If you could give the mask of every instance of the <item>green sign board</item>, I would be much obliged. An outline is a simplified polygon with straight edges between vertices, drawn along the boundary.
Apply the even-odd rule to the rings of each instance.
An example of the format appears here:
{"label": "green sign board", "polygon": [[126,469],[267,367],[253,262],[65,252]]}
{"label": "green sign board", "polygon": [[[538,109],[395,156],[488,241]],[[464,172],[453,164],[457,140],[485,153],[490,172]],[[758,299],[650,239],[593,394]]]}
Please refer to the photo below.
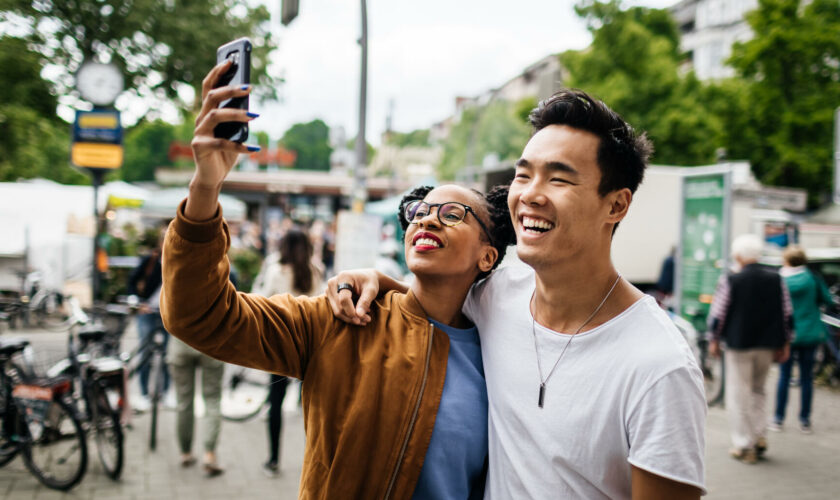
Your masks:
{"label": "green sign board", "polygon": [[678,286],[680,314],[693,323],[695,327],[705,331],[705,323],[718,279],[727,266],[727,253],[729,228],[728,207],[728,172],[699,175],[689,175],[683,178],[683,197],[680,251],[681,264],[678,268]]}

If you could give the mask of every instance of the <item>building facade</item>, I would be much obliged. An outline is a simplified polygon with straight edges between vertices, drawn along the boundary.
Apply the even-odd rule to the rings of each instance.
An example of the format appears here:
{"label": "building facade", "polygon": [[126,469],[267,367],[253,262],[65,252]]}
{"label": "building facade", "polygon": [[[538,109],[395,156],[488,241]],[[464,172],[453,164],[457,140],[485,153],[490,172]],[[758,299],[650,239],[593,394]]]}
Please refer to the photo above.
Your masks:
{"label": "building facade", "polygon": [[733,43],[749,40],[753,36],[752,32],[744,17],[747,12],[758,7],[758,0],[683,0],[669,9],[676,20],[681,33],[681,49],[686,52],[697,77],[702,80],[726,78],[734,75],[734,70],[726,64],[726,60],[730,57]]}

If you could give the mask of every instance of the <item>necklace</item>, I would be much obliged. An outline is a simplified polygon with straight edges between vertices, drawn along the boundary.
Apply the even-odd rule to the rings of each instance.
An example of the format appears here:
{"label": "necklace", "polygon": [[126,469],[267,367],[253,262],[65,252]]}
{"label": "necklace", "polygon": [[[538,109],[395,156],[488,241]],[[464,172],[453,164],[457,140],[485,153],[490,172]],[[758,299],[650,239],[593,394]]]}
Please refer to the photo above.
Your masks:
{"label": "necklace", "polygon": [[535,329],[535,323],[536,303],[535,298],[536,288],[531,298],[534,302],[534,314],[532,314],[532,332],[537,360],[540,382],[538,402],[538,406],[542,409],[544,404],[546,384],[554,372],[570,344],[572,340],[592,319],[600,310],[608,299],[622,276],[619,274],[609,290],[600,303],[584,322],[580,325],[573,335],[571,335],[549,373],[545,378],[543,378],[538,345]]}

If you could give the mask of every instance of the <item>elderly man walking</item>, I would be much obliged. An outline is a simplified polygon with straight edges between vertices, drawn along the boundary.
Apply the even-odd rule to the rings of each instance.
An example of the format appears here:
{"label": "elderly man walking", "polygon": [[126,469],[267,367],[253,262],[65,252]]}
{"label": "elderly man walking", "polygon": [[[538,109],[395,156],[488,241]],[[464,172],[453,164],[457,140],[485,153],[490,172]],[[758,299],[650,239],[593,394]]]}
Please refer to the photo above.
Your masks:
{"label": "elderly man walking", "polygon": [[733,241],[732,254],[740,270],[735,273],[722,276],[716,289],[709,317],[709,327],[711,334],[710,354],[720,356],[721,341],[726,344],[725,368],[726,378],[725,388],[727,409],[730,421],[732,448],[729,454],[734,458],[754,465],[767,449],[766,432],[766,378],[772,362],[784,362],[789,355],[792,336],[792,305],[786,285],[779,274],[764,268],[758,264],[763,244],[756,235],[742,235]]}

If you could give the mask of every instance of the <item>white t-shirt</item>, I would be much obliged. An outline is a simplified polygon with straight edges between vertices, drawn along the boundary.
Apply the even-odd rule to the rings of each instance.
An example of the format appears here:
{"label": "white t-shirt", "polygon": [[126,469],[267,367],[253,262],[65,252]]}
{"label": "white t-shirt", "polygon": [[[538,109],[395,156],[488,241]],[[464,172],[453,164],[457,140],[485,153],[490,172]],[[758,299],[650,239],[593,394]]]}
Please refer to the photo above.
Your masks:
{"label": "white t-shirt", "polygon": [[[701,372],[686,341],[651,297],[644,297],[603,325],[575,336],[547,384],[543,408],[538,408],[539,380],[529,302],[535,287],[535,274],[530,267],[515,266],[498,269],[489,279],[473,287],[462,309],[479,329],[489,402],[489,466],[485,499],[554,498],[631,498],[631,464],[657,475],[704,489],[704,434],[706,405]],[[548,375],[570,336],[535,325],[544,377]]]}

